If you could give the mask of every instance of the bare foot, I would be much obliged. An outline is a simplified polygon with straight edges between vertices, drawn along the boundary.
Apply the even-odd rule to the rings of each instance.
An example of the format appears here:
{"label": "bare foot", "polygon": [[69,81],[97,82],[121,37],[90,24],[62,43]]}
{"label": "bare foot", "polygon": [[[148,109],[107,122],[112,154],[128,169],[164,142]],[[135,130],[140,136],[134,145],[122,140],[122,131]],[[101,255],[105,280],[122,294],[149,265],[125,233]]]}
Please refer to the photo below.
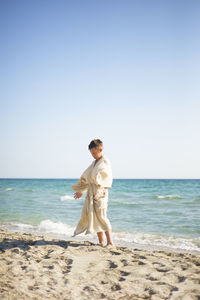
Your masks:
{"label": "bare foot", "polygon": [[117,247],[113,244],[108,244],[104,247],[110,249],[115,249]]}

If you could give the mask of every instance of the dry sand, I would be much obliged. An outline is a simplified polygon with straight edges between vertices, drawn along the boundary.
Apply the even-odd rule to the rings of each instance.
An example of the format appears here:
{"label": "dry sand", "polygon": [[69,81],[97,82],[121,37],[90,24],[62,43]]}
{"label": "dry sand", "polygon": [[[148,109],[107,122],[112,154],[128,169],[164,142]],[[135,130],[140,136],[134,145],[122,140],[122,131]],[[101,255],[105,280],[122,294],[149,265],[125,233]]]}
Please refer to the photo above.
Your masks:
{"label": "dry sand", "polygon": [[181,300],[200,299],[200,256],[196,255],[161,251],[147,251],[122,247],[118,247],[115,249],[107,249],[90,242],[79,242],[58,240],[29,234],[16,233],[0,230],[0,299],[20,300],[39,299],[93,300],[102,299],[120,299],[127,300],[150,299],[154,300],[161,299],[177,299]]}

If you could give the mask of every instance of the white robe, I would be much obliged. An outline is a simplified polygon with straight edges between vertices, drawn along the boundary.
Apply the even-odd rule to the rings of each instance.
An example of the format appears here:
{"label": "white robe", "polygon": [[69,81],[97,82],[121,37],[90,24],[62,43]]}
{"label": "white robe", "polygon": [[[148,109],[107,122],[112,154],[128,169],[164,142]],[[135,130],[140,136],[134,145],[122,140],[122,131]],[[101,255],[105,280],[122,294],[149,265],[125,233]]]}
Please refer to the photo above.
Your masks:
{"label": "white robe", "polygon": [[[111,230],[111,225],[107,217],[108,190],[103,188],[111,188],[112,184],[112,174],[111,165],[108,159],[104,156],[97,161],[93,161],[93,162],[84,172],[79,179],[78,184],[71,187],[74,191],[83,193],[87,191],[86,197],[82,211],[81,218],[74,232],[74,236],[86,231],[85,235],[86,234],[99,232]],[[106,196],[103,196],[105,192],[106,190]]]}

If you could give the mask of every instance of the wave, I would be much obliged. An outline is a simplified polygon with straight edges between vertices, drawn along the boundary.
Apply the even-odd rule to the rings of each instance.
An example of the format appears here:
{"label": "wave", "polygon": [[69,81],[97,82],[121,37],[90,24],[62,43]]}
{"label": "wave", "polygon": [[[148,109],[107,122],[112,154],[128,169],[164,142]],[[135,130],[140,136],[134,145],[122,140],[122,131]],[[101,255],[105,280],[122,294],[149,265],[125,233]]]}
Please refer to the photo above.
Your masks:
{"label": "wave", "polygon": [[70,200],[74,200],[74,197],[67,195],[63,195],[65,196],[61,196],[60,199],[61,201]]}
{"label": "wave", "polygon": [[34,225],[22,223],[15,222],[9,223],[4,223],[0,224],[0,228],[16,231],[32,233],[38,234],[43,233],[50,233],[63,234],[68,236],[72,235],[74,229],[75,228],[67,224],[60,222],[56,222],[49,220],[51,219],[48,219],[41,221],[38,225]]}
{"label": "wave", "polygon": [[157,198],[160,199],[180,199],[183,198],[179,195],[158,195]]}
{"label": "wave", "polygon": [[131,201],[133,202],[124,201],[120,201],[110,200],[110,204],[114,205],[112,204],[117,205],[131,205],[129,206],[133,205],[142,204],[140,203],[135,202]]}
{"label": "wave", "polygon": [[132,233],[122,232],[113,232],[113,237],[115,241],[124,241],[124,242],[147,246],[147,248],[151,246],[157,247],[175,249],[185,250],[190,251],[198,251],[199,253],[200,247],[200,237],[194,238],[189,238],[177,236],[169,236],[162,234],[158,234],[139,232]]}
{"label": "wave", "polygon": [[133,202],[128,202],[124,201],[126,202],[119,202],[125,205],[137,205],[139,203]]}
{"label": "wave", "polygon": [[41,232],[57,233],[62,234],[68,235],[72,235],[74,227],[68,225],[61,222],[54,222],[48,219],[46,220],[41,221],[38,227],[38,230]]}
{"label": "wave", "polygon": [[33,189],[25,189],[24,191],[29,193],[30,191],[30,193],[36,191]]}
{"label": "wave", "polygon": [[[133,248],[139,248],[149,250],[171,250],[178,251],[182,250],[187,251],[198,251],[200,254],[200,237],[192,238],[180,236],[169,236],[165,234],[148,233],[135,231],[136,232],[118,231],[113,231],[113,238],[117,246],[118,245]],[[0,224],[0,228],[7,229],[7,230],[38,234],[39,235],[43,234],[45,235],[52,234],[58,238],[71,239],[75,228],[76,227],[62,222],[55,222],[49,219],[47,219],[40,222],[39,225],[34,225],[19,223]],[[87,235],[86,237],[84,233],[73,238],[78,241],[82,240],[87,240],[93,242],[97,242],[97,238],[96,234]]]}
{"label": "wave", "polygon": [[6,191],[10,191],[14,190],[14,188],[6,188]]}

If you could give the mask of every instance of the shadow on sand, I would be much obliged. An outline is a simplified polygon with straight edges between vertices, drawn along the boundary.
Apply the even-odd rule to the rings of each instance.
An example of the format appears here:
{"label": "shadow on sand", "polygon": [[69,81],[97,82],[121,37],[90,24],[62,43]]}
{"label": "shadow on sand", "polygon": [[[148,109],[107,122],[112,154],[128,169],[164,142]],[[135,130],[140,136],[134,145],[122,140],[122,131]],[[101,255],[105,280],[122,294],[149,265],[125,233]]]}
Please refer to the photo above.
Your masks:
{"label": "shadow on sand", "polygon": [[67,249],[68,247],[72,247],[87,246],[95,245],[94,243],[88,242],[89,241],[83,243],[79,242],[79,243],[71,241],[57,240],[47,241],[43,239],[34,241],[30,240],[16,239],[3,238],[5,239],[1,242],[0,243],[0,250],[1,252],[5,252],[6,250],[15,248],[19,248],[23,250],[29,250],[30,248],[30,246],[47,246],[45,245],[57,246]]}

